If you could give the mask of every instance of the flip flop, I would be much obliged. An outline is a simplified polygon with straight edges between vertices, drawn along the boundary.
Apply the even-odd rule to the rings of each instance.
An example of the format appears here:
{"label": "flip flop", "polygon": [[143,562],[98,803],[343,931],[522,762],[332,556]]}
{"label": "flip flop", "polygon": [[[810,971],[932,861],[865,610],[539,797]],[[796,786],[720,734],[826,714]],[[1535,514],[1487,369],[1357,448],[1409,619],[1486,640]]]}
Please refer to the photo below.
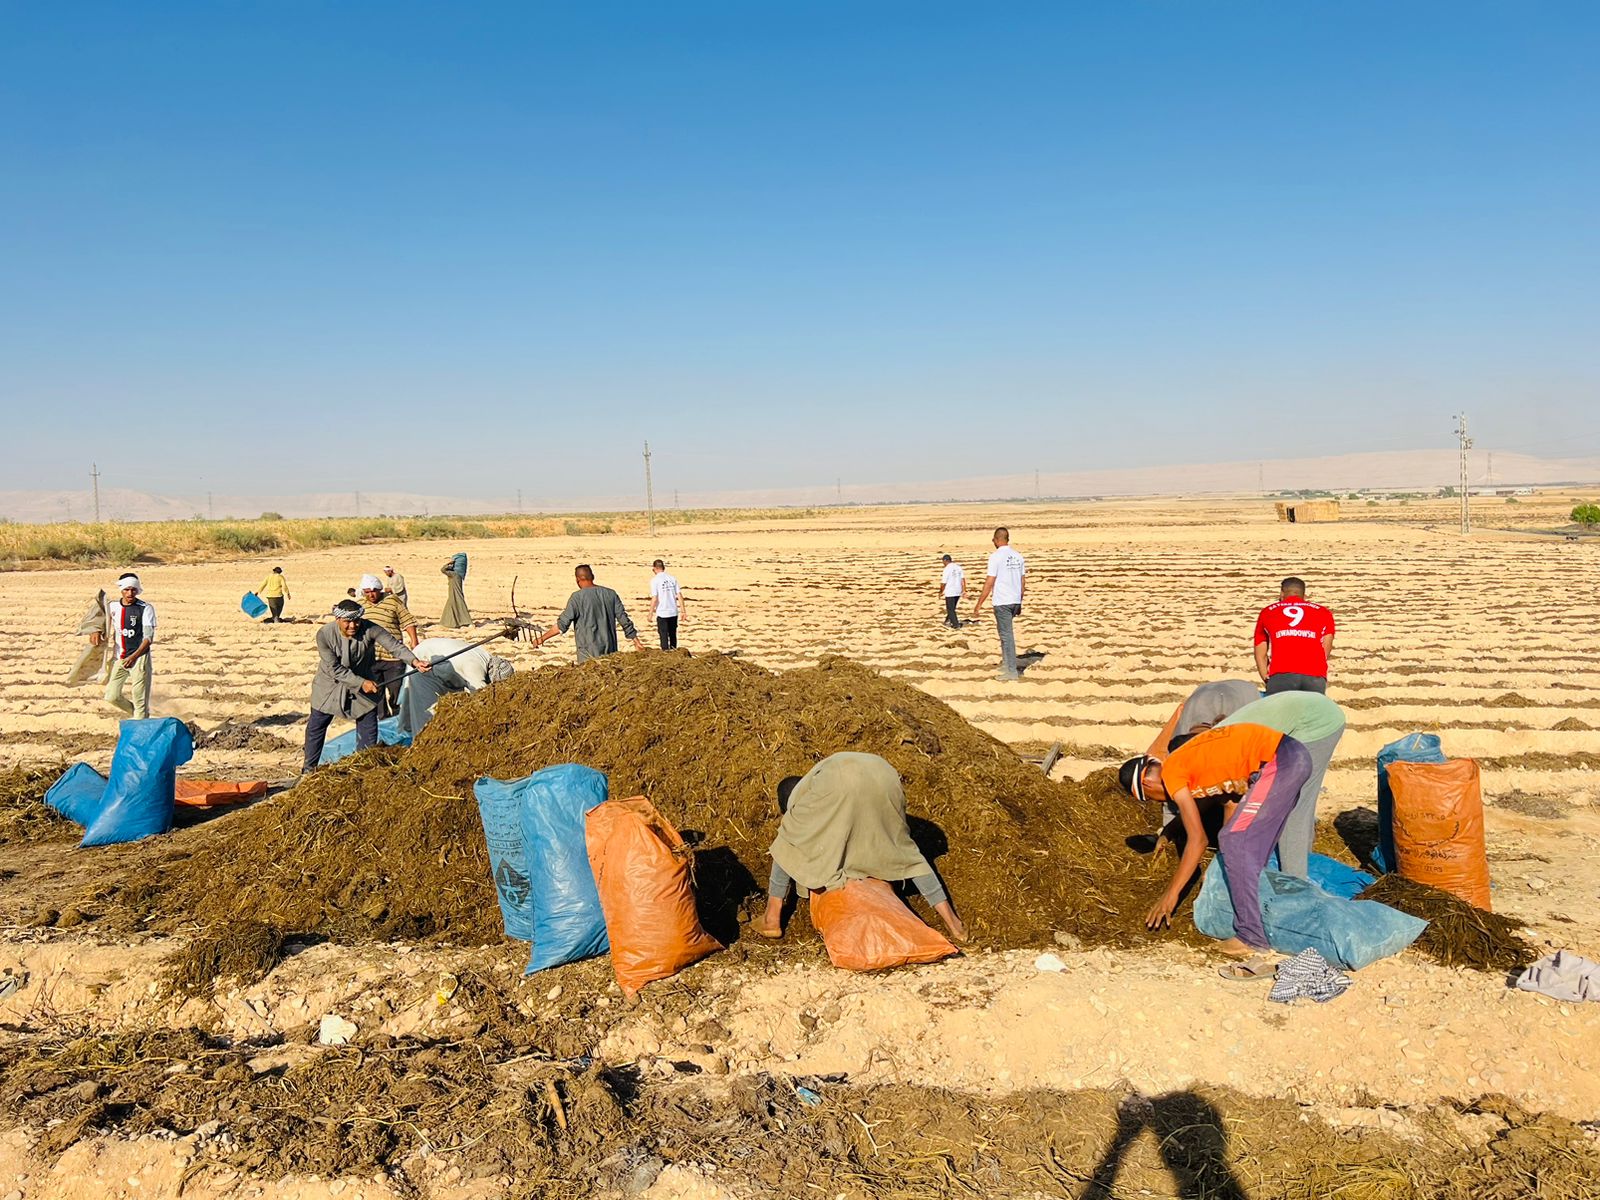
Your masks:
{"label": "flip flop", "polygon": [[1229,981],[1250,981],[1274,978],[1276,971],[1277,963],[1264,957],[1258,956],[1246,960],[1230,963],[1218,968],[1219,977]]}

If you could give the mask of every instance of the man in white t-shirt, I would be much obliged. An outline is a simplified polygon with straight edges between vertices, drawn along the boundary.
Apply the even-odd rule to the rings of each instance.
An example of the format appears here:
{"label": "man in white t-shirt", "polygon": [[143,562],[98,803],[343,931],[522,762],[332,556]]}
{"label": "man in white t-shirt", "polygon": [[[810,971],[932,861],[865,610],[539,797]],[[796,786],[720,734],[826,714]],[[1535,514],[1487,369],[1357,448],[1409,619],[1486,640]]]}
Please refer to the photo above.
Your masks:
{"label": "man in white t-shirt", "polygon": [[1025,586],[1026,564],[1022,555],[1009,545],[1009,530],[1001,526],[995,530],[992,538],[995,549],[988,560],[985,585],[975,604],[974,619],[978,617],[986,599],[992,599],[1001,650],[1001,670],[997,678],[1003,681],[1015,681],[1021,677],[1017,665],[1013,627],[1013,621],[1021,612]]}
{"label": "man in white t-shirt", "polygon": [[953,562],[949,553],[941,556],[943,567],[940,585],[940,593],[944,601],[945,609],[945,626],[952,628],[960,628],[960,623],[957,613],[957,605],[964,592],[964,571],[960,564]]}
{"label": "man in white t-shirt", "polygon": [[673,650],[677,649],[677,628],[684,604],[678,580],[666,570],[664,561],[658,558],[652,563],[653,576],[650,586],[650,594],[660,642],[661,650]]}

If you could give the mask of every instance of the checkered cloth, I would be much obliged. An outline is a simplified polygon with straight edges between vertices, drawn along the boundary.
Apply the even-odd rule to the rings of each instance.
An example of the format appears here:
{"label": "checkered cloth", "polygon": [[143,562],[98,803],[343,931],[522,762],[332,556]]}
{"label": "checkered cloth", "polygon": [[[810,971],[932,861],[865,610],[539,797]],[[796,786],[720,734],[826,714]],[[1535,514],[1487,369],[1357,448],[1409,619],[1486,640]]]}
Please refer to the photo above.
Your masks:
{"label": "checkered cloth", "polygon": [[1290,1003],[1297,999],[1305,998],[1318,1002],[1325,1002],[1342,994],[1353,982],[1348,976],[1331,966],[1317,950],[1309,948],[1279,964],[1273,986],[1269,994],[1269,1000],[1282,1003]]}

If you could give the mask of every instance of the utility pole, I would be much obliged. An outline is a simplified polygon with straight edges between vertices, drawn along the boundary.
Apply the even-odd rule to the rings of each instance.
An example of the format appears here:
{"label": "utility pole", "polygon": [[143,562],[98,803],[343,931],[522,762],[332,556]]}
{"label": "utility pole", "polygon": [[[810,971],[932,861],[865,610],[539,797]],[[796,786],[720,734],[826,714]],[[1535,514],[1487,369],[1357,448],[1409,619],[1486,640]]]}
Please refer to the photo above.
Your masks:
{"label": "utility pole", "polygon": [[1266,490],[1264,480],[1264,462],[1258,462],[1258,489],[1264,497]]}
{"label": "utility pole", "polygon": [[1035,493],[1035,500],[1038,501],[1041,499],[1040,486],[1040,471],[1036,468],[1034,473]]}
{"label": "utility pole", "polygon": [[215,517],[213,495],[212,491],[208,491],[207,495],[208,503],[208,519],[214,521]]}
{"label": "utility pole", "polygon": [[359,491],[356,491],[354,495],[354,504],[355,516],[360,517],[361,501],[361,495]]}
{"label": "utility pole", "polygon": [[1492,452],[1488,452],[1487,457],[1487,483],[1491,488],[1494,482]]}
{"label": "utility pole", "polygon": [[836,477],[836,493],[837,503],[842,507],[842,477]]}
{"label": "utility pole", "polygon": [[647,440],[644,444],[643,454],[647,500],[648,525],[650,537],[655,537],[655,525],[653,503],[653,486],[651,472],[651,453]]}
{"label": "utility pole", "polygon": [[1468,453],[1473,443],[1468,433],[1468,419],[1466,413],[1456,414],[1457,426],[1455,432],[1459,439],[1460,515],[1460,532],[1465,535],[1470,532],[1470,510],[1468,488]]}
{"label": "utility pole", "polygon": [[681,503],[679,497],[679,490],[674,488],[674,509],[681,509]]}
{"label": "utility pole", "polygon": [[100,523],[100,510],[98,482],[100,475],[96,463],[92,463],[91,475],[93,490],[94,518],[96,524]]}
{"label": "utility pole", "polygon": [[523,498],[522,489],[517,489],[517,510],[519,514],[523,511]]}

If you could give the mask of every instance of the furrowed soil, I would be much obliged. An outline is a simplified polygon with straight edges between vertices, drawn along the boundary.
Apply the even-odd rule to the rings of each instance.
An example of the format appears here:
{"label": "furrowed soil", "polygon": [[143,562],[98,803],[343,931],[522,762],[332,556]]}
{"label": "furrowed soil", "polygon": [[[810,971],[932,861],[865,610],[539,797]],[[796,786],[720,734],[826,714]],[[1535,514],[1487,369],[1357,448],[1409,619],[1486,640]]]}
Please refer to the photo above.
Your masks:
{"label": "furrowed soil", "polygon": [[[628,597],[643,591],[649,558],[666,556],[686,590],[685,656],[653,652],[563,668],[571,643],[500,644],[520,673],[488,694],[450,699],[413,749],[369,752],[240,811],[189,816],[169,837],[79,852],[79,831],[37,803],[64,760],[106,767],[117,727],[86,691],[57,683],[79,648],[69,631],[101,577],[80,571],[0,575],[13,653],[0,667],[0,764],[22,768],[0,779],[0,1198],[429,1196],[640,1195],[651,1197],[902,1196],[1599,1197],[1600,1010],[1507,989],[1505,970],[1558,945],[1600,958],[1600,832],[1592,767],[1600,758],[1600,668],[1567,585],[1600,551],[1591,543],[1426,527],[1452,512],[1387,506],[1337,526],[1280,527],[1261,504],[1165,502],[850,510],[807,520],[672,529],[660,535],[472,542],[468,598],[487,633],[517,605],[543,622],[562,604],[578,560]],[[1182,909],[1177,932],[1146,935],[1139,921],[1173,865],[1125,844],[1154,825],[1104,773],[1148,738],[1195,683],[1250,674],[1249,626],[1282,574],[1302,573],[1341,620],[1331,691],[1352,719],[1329,776],[1318,848],[1351,861],[1370,834],[1373,752],[1400,733],[1429,728],[1482,764],[1497,921],[1413,893],[1388,897],[1438,918],[1419,947],[1356,973],[1352,989],[1328,1005],[1276,1006],[1259,986],[1224,982]],[[704,920],[730,947],[625,1005],[604,958],[522,978],[526,950],[502,939],[470,783],[569,760],[605,769],[614,795],[644,794],[694,839]],[[961,959],[879,977],[834,971],[800,910],[783,943],[739,936],[765,881],[776,781],[841,748],[882,753],[904,777],[914,829],[979,940]],[[238,594],[275,561],[318,611],[374,565],[354,549],[235,564],[153,565],[141,572],[163,618],[155,712],[195,721],[203,736],[187,775],[293,782],[311,670],[313,624],[256,626],[237,613]],[[1021,683],[996,683],[993,624],[943,629],[935,586],[940,551],[964,560],[974,595],[990,525],[1007,518],[1030,567]],[[384,550],[411,578],[413,610],[438,612],[440,543]],[[1574,500],[1542,496],[1505,516],[1532,529]],[[1048,780],[1031,761],[1059,741],[1065,750]]]}

